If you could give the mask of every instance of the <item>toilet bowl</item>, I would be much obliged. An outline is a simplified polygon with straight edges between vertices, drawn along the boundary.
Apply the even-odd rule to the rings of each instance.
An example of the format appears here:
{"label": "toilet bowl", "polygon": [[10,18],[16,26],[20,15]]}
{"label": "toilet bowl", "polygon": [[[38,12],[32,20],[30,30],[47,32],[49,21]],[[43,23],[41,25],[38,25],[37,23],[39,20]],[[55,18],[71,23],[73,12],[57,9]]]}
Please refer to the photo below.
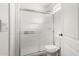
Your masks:
{"label": "toilet bowl", "polygon": [[47,56],[52,56],[52,54],[57,54],[57,53],[60,49],[58,46],[54,45],[46,45],[45,47],[45,51]]}

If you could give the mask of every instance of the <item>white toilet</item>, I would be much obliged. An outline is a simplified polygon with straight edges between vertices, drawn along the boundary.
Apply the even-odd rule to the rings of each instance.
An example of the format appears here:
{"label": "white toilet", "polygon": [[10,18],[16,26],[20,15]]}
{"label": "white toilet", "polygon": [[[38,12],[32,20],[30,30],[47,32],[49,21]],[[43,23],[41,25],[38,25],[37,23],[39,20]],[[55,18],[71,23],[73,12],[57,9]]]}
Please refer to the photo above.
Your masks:
{"label": "white toilet", "polygon": [[46,45],[45,48],[46,56],[52,56],[52,54],[55,54],[56,56],[56,54],[60,49],[61,48],[55,45]]}

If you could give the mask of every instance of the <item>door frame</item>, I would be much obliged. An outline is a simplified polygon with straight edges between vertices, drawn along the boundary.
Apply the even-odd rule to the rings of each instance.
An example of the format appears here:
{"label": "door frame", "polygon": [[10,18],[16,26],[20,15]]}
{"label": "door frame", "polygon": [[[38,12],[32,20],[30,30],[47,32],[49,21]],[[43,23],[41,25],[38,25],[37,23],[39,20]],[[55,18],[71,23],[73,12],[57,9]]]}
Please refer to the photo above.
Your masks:
{"label": "door frame", "polygon": [[[62,3],[57,3],[56,5],[59,5],[60,4],[60,6],[57,7],[58,10],[56,10],[56,12],[53,14],[53,22],[56,22],[54,21],[55,19],[54,19],[54,14],[61,11],[61,14],[62,16],[61,17],[62,17],[62,19],[61,20],[63,21],[61,23],[62,24],[62,27],[61,28],[62,28],[62,34],[64,34],[64,19],[63,19],[63,6],[62,6]],[[63,47],[64,45],[63,44],[65,43],[63,42],[63,35],[62,38],[60,39],[60,49],[62,49],[60,50],[61,52],[60,52],[61,55],[63,55],[63,52],[64,50]],[[55,27],[53,33],[54,33],[54,45],[55,45]],[[54,26],[53,27],[56,25],[53,23]],[[60,10],[59,7],[60,7]],[[54,10],[53,11],[54,12]],[[62,11],[61,10],[62,10]],[[61,34],[61,33],[60,33]]]}

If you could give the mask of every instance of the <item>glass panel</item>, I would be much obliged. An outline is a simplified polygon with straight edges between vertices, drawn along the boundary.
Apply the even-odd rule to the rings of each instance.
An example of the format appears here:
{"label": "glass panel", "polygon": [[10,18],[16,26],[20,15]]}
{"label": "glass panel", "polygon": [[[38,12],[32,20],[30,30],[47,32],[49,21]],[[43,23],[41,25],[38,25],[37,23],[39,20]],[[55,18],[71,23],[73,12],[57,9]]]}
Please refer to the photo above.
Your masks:
{"label": "glass panel", "polygon": [[49,44],[53,44],[53,21],[52,16],[48,14],[44,14],[32,12],[24,11],[20,11],[21,16],[20,14],[21,18],[21,35],[20,33],[21,37],[20,41],[21,39],[20,45],[21,43],[21,55],[25,55],[40,51],[41,50],[43,50],[44,46]]}

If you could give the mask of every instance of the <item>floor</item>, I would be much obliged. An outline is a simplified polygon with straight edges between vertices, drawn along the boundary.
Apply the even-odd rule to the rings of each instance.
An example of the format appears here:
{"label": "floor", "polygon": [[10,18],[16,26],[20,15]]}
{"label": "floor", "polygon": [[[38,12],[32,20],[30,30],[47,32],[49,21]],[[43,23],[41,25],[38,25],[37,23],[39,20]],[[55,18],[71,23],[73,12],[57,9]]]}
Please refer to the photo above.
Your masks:
{"label": "floor", "polygon": [[55,52],[50,55],[49,52],[47,55],[45,51],[40,51],[38,52],[37,52],[25,55],[23,56],[60,56],[60,51]]}

